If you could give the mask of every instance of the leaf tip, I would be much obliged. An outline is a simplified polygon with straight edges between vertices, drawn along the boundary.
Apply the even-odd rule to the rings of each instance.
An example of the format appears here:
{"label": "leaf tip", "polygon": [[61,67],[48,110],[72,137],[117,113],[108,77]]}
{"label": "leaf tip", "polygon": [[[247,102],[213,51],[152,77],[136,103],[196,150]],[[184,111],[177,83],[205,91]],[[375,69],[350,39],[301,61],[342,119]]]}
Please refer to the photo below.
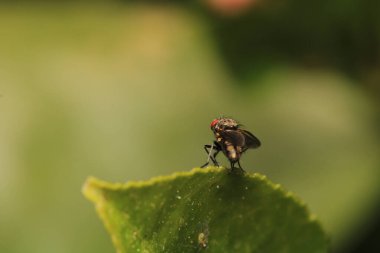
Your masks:
{"label": "leaf tip", "polygon": [[82,187],[82,194],[89,200],[93,202],[96,202],[99,198],[102,186],[100,185],[104,184],[103,182],[94,177],[88,177]]}

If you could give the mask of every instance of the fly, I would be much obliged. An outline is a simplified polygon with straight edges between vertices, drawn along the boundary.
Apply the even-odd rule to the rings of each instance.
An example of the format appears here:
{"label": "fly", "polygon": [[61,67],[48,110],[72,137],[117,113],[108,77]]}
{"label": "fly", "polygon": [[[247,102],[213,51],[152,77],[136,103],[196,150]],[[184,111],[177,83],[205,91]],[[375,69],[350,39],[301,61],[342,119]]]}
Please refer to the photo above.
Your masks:
{"label": "fly", "polygon": [[243,153],[249,149],[257,148],[261,146],[261,141],[250,132],[241,128],[241,125],[237,123],[234,119],[221,117],[212,121],[210,127],[214,134],[216,141],[215,139],[211,145],[204,145],[204,148],[208,156],[207,162],[201,166],[202,168],[208,165],[211,159],[215,166],[219,166],[216,157],[221,150],[230,162],[231,170],[235,168],[236,163],[242,171],[244,171],[240,164],[240,158]]}

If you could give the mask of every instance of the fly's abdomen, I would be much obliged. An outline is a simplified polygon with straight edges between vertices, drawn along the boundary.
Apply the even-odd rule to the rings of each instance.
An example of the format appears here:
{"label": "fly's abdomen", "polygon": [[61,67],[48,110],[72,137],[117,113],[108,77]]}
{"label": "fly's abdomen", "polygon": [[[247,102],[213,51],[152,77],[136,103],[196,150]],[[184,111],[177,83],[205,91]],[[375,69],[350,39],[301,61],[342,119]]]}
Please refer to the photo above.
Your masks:
{"label": "fly's abdomen", "polygon": [[230,144],[226,144],[226,147],[225,152],[227,157],[230,161],[235,162],[239,160],[240,159],[241,151],[241,147],[239,153],[239,147],[236,147]]}

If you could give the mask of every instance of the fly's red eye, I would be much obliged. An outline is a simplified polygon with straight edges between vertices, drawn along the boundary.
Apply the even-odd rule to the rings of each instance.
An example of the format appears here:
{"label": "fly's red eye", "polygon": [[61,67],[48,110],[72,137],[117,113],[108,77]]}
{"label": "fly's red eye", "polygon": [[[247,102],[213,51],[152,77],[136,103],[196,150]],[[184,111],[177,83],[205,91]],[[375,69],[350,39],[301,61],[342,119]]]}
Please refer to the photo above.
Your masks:
{"label": "fly's red eye", "polygon": [[214,119],[211,123],[210,127],[212,128],[213,127],[218,123],[219,119]]}

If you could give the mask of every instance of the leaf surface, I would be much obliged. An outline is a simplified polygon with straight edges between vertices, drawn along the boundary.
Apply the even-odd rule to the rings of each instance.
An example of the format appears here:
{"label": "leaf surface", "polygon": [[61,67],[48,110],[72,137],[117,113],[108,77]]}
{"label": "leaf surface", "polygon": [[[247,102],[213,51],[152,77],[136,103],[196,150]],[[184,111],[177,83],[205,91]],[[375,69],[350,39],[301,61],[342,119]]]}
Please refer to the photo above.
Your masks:
{"label": "leaf surface", "polygon": [[272,183],[260,174],[248,174],[228,173],[226,169],[210,167],[206,169],[196,168],[189,172],[183,172],[163,177],[159,177],[143,182],[130,182],[123,184],[107,183],[94,178],[89,178],[83,188],[83,192],[86,197],[95,203],[96,208],[107,229],[118,252],[142,252],[146,253],[159,252],[173,253],[188,252],[213,252],[218,253],[229,252],[277,252],[301,253],[328,252],[328,240],[320,225],[308,211],[304,204],[294,197],[292,193],[287,192],[278,185]]}

